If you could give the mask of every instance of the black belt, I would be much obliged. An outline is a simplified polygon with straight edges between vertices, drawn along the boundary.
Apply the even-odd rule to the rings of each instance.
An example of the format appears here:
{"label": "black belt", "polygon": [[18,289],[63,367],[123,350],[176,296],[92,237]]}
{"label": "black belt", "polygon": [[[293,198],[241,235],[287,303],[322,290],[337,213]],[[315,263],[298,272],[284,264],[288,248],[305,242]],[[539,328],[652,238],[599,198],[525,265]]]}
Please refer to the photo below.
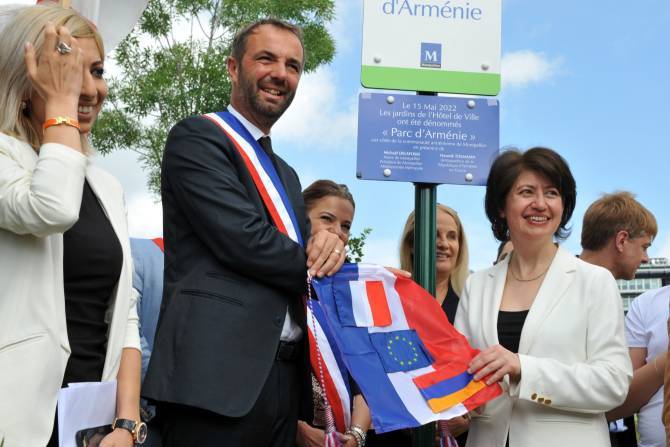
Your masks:
{"label": "black belt", "polygon": [[299,342],[292,342],[280,341],[277,351],[275,359],[279,361],[295,361],[299,357],[301,349],[299,348],[301,347]]}

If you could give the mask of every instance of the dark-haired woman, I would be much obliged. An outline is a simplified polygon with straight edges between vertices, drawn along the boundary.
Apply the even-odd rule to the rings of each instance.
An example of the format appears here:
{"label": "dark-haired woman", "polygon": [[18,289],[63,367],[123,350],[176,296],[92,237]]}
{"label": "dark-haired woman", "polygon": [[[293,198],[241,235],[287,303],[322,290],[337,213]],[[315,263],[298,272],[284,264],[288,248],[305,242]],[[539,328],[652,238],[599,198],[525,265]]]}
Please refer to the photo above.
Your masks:
{"label": "dark-haired woman", "polygon": [[[346,246],[349,238],[355,210],[355,202],[346,185],[336,183],[330,180],[317,180],[303,191],[303,195],[312,234],[322,230],[326,230],[337,235]],[[314,421],[298,421],[297,443],[299,447],[320,447],[324,446],[325,410],[325,394],[321,388],[316,377],[312,374],[312,385],[314,397]],[[360,447],[365,444],[366,434],[371,422],[369,409],[364,399],[353,382],[351,384],[353,398],[351,416],[351,423],[344,435],[340,437],[344,447]]]}
{"label": "dark-haired woman", "polygon": [[483,413],[473,415],[467,446],[523,447],[610,446],[609,435],[604,413],[624,401],[632,376],[632,370],[625,343],[622,306],[615,280],[606,269],[583,262],[554,243],[568,236],[567,225],[575,206],[576,188],[574,179],[565,160],[553,150],[534,147],[526,152],[508,151],[498,157],[491,168],[485,198],[486,213],[497,240],[512,240],[514,250],[506,259],[491,268],[475,273],[468,278],[456,317],[456,326],[481,353],[471,361],[469,370],[477,380],[502,381],[506,394],[486,405]]}

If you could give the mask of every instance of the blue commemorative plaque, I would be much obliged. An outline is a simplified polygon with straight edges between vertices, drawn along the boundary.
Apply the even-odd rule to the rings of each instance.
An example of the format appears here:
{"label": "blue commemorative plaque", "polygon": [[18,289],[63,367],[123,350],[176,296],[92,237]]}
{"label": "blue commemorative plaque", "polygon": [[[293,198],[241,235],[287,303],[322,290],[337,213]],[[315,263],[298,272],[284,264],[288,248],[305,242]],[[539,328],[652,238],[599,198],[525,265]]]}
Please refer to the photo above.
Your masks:
{"label": "blue commemorative plaque", "polygon": [[491,164],[499,152],[499,102],[495,99],[386,94],[363,92],[359,96],[357,158],[357,177],[369,180],[385,180],[424,183],[437,183],[473,185],[485,185]]}

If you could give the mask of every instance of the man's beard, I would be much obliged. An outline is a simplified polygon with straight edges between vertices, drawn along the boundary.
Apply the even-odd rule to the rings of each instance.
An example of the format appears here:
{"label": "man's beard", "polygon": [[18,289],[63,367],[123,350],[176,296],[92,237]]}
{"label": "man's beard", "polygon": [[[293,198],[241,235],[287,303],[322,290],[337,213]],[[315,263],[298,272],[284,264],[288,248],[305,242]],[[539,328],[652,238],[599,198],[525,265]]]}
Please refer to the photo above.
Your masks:
{"label": "man's beard", "polygon": [[261,100],[259,96],[260,89],[254,81],[246,76],[241,70],[240,73],[242,94],[251,111],[257,119],[261,119],[271,126],[277,121],[290,105],[295,95],[295,90],[291,92],[287,92],[284,96],[279,99],[283,100],[277,104],[270,104]]}

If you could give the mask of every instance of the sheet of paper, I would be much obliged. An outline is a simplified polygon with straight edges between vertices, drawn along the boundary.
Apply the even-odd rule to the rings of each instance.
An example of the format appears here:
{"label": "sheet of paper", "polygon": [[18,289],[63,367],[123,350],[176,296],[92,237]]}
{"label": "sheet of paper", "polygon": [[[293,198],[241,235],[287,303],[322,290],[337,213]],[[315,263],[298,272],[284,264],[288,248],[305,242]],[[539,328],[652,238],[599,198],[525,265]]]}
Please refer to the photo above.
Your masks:
{"label": "sheet of paper", "polygon": [[58,403],[58,415],[59,447],[76,447],[75,436],[79,430],[111,424],[115,415],[116,399],[116,380],[107,382],[96,382],[74,383],[63,389],[59,392]]}

